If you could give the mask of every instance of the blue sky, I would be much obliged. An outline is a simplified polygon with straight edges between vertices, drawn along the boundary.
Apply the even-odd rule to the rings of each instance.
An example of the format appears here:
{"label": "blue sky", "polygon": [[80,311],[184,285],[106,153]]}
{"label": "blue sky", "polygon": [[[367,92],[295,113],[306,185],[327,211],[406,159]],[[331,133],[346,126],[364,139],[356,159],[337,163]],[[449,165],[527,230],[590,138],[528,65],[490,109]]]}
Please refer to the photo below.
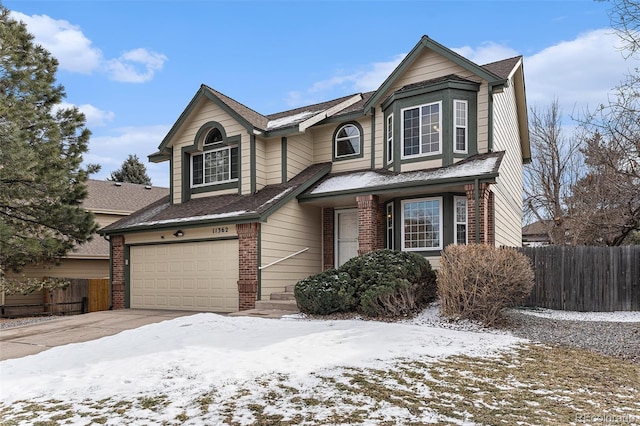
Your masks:
{"label": "blue sky", "polygon": [[93,134],[85,161],[102,164],[102,170],[92,178],[105,179],[131,154],[136,154],[145,164],[154,185],[168,186],[168,162],[156,164],[147,161],[203,82],[261,113],[268,114],[363,91],[375,90],[424,34],[480,64],[523,54],[528,107],[544,108],[557,98],[565,115],[604,103],[612,89],[639,61],[625,60],[617,47],[619,41],[609,28],[608,2],[590,1],[305,1],[200,1],[144,0],[110,1],[5,0],[1,3],[13,12],[14,18],[23,20],[34,37],[59,60],[58,82],[66,88],[66,103],[78,106],[87,115],[87,125]]}

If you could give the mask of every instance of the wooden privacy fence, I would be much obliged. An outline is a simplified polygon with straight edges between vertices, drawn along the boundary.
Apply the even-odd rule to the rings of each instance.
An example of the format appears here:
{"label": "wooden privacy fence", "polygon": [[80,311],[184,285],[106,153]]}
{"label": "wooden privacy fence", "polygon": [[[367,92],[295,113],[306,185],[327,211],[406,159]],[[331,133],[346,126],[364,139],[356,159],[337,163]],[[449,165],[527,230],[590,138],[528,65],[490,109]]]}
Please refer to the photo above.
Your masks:
{"label": "wooden privacy fence", "polygon": [[535,275],[535,284],[531,296],[523,305],[575,311],[640,311],[640,246],[602,247],[581,246],[577,247],[549,246],[521,248],[522,252],[530,258]]}
{"label": "wooden privacy fence", "polygon": [[110,308],[109,285],[109,279],[65,279],[71,283],[66,289],[57,289],[51,292],[43,291],[43,302],[35,304],[2,305],[0,316],[9,316],[46,315],[68,315],[107,310]]}

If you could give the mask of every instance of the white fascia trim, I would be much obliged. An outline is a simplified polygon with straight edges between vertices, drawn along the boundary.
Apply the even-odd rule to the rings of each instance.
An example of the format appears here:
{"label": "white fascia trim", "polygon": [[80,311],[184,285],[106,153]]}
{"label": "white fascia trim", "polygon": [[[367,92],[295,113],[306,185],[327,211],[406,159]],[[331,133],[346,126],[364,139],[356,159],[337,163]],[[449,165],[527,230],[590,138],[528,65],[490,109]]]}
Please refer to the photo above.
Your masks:
{"label": "white fascia trim", "polygon": [[299,131],[303,133],[306,129],[319,122],[325,119],[334,115],[338,112],[362,100],[362,94],[358,94],[330,108],[315,115],[310,118],[299,123],[298,127]]}

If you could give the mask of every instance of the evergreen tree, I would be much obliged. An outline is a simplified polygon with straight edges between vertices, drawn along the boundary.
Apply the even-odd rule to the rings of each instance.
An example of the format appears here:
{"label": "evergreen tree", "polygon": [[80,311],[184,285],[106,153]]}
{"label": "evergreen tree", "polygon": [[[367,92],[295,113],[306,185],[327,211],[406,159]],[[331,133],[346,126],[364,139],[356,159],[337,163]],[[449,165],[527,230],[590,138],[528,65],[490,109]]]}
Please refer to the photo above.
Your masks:
{"label": "evergreen tree", "polygon": [[147,174],[145,165],[141,163],[136,154],[132,155],[129,155],[127,159],[122,164],[121,168],[111,173],[111,176],[108,180],[112,181],[134,183],[138,184],[151,185],[151,180]]}
{"label": "evergreen tree", "polygon": [[98,166],[82,166],[82,155],[86,152],[90,133],[85,127],[85,117],[75,108],[61,109],[57,107],[65,97],[64,88],[56,83],[57,60],[41,46],[35,44],[25,25],[10,18],[8,10],[0,4],[0,284],[5,271],[18,271],[26,264],[54,263],[75,245],[88,241],[97,227],[92,215],[81,206],[87,194],[86,182],[89,174],[98,170]]}

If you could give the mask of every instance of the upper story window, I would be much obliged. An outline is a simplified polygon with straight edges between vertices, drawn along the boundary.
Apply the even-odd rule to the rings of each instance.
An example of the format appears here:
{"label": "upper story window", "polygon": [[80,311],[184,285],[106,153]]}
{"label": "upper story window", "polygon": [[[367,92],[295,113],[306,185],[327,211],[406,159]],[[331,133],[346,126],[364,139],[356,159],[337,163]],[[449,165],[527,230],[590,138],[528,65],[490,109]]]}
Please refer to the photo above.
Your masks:
{"label": "upper story window", "polygon": [[359,128],[353,124],[347,124],[341,127],[340,127],[335,136],[335,144],[334,148],[335,158],[344,158],[354,156],[359,156],[361,153],[361,133]]}
{"label": "upper story window", "polygon": [[387,119],[386,140],[387,159],[387,163],[391,163],[393,160],[393,114],[390,114]]}
{"label": "upper story window", "polygon": [[204,185],[216,184],[237,181],[238,177],[239,162],[237,145],[226,145],[222,143],[223,137],[219,129],[215,128],[206,135],[203,146],[206,152],[191,156],[191,179],[192,187]]}
{"label": "upper story window", "polygon": [[467,101],[461,100],[454,100],[454,140],[454,152],[459,153],[467,153],[468,129],[468,105]]}
{"label": "upper story window", "polygon": [[402,110],[402,140],[403,146],[402,148],[403,158],[415,156],[437,154],[441,153],[441,133],[442,113],[441,102],[436,102]]}

